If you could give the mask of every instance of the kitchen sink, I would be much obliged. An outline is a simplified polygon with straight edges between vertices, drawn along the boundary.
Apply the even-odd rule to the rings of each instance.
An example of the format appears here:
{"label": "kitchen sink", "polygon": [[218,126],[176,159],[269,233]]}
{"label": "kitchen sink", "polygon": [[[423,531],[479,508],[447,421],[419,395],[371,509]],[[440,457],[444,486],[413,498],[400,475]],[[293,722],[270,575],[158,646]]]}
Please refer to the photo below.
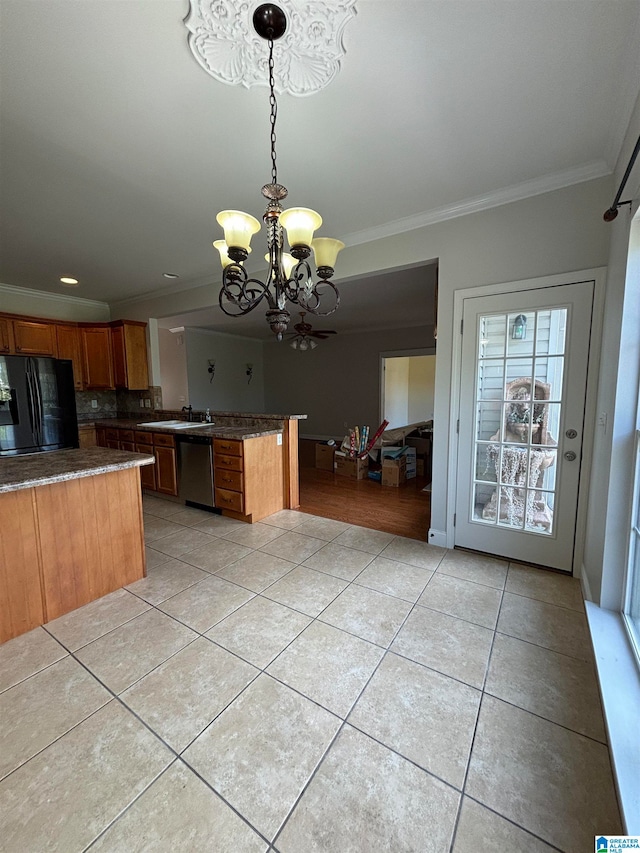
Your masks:
{"label": "kitchen sink", "polygon": [[201,427],[207,425],[199,422],[188,422],[180,420],[164,420],[166,421],[152,422],[146,422],[138,424],[138,426],[149,427],[154,427],[178,429]]}

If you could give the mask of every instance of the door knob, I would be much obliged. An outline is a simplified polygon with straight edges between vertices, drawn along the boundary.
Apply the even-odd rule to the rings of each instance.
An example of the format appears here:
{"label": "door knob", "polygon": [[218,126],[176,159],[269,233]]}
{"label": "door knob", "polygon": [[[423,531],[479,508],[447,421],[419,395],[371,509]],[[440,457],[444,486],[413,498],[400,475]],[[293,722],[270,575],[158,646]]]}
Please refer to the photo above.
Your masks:
{"label": "door knob", "polygon": [[568,461],[574,461],[576,458],[576,453],[572,451],[567,451],[569,452],[564,453],[564,458]]}

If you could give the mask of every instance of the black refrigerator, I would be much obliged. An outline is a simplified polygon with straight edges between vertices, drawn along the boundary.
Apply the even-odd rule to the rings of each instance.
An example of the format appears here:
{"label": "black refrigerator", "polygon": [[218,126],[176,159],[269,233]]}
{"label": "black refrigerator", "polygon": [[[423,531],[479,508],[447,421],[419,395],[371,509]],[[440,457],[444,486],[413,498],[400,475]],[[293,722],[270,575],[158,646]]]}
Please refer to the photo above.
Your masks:
{"label": "black refrigerator", "polygon": [[7,355],[0,357],[0,456],[9,456],[79,447],[72,362],[68,360]]}

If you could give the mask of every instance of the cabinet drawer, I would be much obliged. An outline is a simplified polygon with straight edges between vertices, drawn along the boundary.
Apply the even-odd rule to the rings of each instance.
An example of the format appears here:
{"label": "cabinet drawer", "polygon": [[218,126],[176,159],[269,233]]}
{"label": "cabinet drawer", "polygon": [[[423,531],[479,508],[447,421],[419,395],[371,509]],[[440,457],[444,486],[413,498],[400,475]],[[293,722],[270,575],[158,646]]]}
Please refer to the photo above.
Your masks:
{"label": "cabinet drawer", "polygon": [[215,502],[217,507],[230,509],[234,511],[242,513],[243,511],[243,496],[241,493],[220,488],[215,488]]}
{"label": "cabinet drawer", "polygon": [[[154,456],[154,452],[153,445],[140,442],[135,443],[135,450],[136,452]],[[153,467],[152,465],[148,467]]]}
{"label": "cabinet drawer", "polygon": [[224,490],[230,490],[240,492],[243,490],[243,474],[239,471],[219,469],[215,471],[215,485]]}
{"label": "cabinet drawer", "polygon": [[121,441],[132,442],[134,441],[134,430],[119,430],[119,437]]}
{"label": "cabinet drawer", "polygon": [[120,441],[120,449],[126,451],[135,452],[135,444],[131,441]]}
{"label": "cabinet drawer", "polygon": [[243,471],[243,460],[241,456],[235,456],[219,455],[214,451],[214,468],[221,470]]}
{"label": "cabinet drawer", "polygon": [[134,433],[135,441],[139,443],[151,445],[153,444],[153,433],[146,431],[135,431]]}
{"label": "cabinet drawer", "polygon": [[175,440],[173,436],[168,434],[153,433],[153,443],[158,446],[171,447],[175,447]]}
{"label": "cabinet drawer", "polygon": [[105,431],[106,439],[113,441],[113,440],[118,441],[120,438],[120,430],[111,428],[107,428]]}
{"label": "cabinet drawer", "polygon": [[219,454],[237,456],[243,456],[243,445],[242,441],[237,441],[222,439],[214,439],[214,454]]}

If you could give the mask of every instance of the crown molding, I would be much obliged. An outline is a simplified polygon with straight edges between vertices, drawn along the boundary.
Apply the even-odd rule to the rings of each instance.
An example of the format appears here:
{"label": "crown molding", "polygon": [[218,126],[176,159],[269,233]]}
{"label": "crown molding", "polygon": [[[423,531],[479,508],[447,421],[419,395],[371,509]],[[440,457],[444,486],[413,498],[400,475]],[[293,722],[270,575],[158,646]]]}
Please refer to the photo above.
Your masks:
{"label": "crown molding", "polygon": [[530,180],[479,196],[389,222],[385,224],[344,236],[343,239],[347,247],[370,242],[439,223],[445,221],[486,210],[612,174],[612,170],[604,160],[598,160],[584,165]]}
{"label": "crown molding", "polygon": [[85,306],[104,308],[109,308],[109,303],[66,294],[62,294],[35,290],[27,288],[4,284],[0,283],[0,293],[4,293],[23,296],[26,296],[32,299],[38,299],[70,304],[81,304]]}

